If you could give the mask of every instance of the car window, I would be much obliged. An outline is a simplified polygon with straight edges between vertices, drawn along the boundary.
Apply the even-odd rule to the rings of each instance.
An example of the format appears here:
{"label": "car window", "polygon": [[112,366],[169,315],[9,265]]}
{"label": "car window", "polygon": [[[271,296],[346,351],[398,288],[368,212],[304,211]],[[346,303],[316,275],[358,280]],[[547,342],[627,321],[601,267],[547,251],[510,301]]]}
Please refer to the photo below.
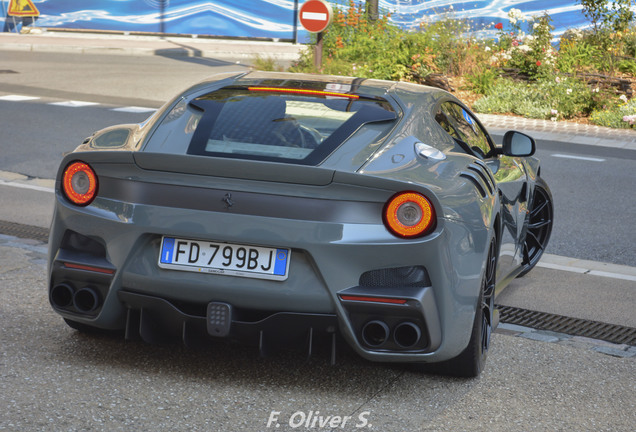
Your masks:
{"label": "car window", "polygon": [[487,135],[479,125],[474,117],[460,105],[453,102],[443,102],[434,116],[436,120],[453,138],[463,141],[478,157],[483,158],[490,153],[491,147]]}
{"label": "car window", "polygon": [[189,101],[183,100],[177,104],[161,123],[145,147],[144,151],[263,160],[303,164],[318,164],[362,125],[373,122],[389,122],[388,129],[397,116],[388,102],[354,95],[341,95],[324,91],[267,87],[231,87],[217,90]]}

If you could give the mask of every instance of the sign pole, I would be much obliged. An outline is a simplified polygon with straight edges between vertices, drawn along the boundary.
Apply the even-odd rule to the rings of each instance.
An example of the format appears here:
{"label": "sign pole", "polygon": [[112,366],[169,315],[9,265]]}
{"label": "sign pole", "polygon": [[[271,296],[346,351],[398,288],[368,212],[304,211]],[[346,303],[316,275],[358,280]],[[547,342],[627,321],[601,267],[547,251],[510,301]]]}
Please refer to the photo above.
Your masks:
{"label": "sign pole", "polygon": [[293,43],[296,44],[298,43],[298,9],[299,5],[298,4],[299,0],[294,0],[294,6],[293,27]]}
{"label": "sign pole", "polygon": [[321,68],[322,64],[323,44],[323,38],[324,32],[321,32],[317,33],[317,40],[315,48],[314,57],[314,66],[318,72]]}

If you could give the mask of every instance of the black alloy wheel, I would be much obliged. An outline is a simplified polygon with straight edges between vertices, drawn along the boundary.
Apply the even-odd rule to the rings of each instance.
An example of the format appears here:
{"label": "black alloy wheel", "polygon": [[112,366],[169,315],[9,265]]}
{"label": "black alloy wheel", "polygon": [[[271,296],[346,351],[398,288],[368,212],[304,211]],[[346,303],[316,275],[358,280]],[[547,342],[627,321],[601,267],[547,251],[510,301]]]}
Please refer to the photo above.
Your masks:
{"label": "black alloy wheel", "polygon": [[460,377],[474,378],[480,375],[484,368],[490,346],[494,323],[494,305],[497,257],[497,241],[494,237],[490,243],[485,271],[481,284],[470,341],[467,347],[455,358],[441,363],[430,365],[427,369],[433,372]]}
{"label": "black alloy wheel", "polygon": [[553,226],[553,207],[552,196],[550,190],[545,182],[539,178],[535,187],[532,203],[532,208],[529,215],[529,222],[527,231],[523,246],[523,254],[524,270],[520,273],[519,277],[524,276],[538,263],[548,244]]}
{"label": "black alloy wheel", "polygon": [[497,255],[496,244],[494,238],[491,242],[486,270],[482,287],[481,303],[480,304],[482,311],[481,342],[481,355],[485,358],[490,346],[491,337],[493,330],[494,305]]}

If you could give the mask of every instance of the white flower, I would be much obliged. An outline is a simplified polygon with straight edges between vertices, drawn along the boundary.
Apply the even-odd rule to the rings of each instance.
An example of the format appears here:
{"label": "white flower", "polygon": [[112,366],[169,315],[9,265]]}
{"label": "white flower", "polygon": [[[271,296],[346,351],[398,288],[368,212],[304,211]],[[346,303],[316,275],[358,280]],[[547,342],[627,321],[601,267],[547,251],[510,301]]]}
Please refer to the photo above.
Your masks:
{"label": "white flower", "polygon": [[524,14],[518,9],[516,8],[511,8],[508,13],[509,18],[513,18],[517,20],[524,20],[525,18]]}
{"label": "white flower", "polygon": [[539,23],[534,23],[533,25],[533,29],[537,29],[540,25]]}
{"label": "white flower", "polygon": [[486,52],[491,51],[491,48],[488,46],[487,45],[484,49]]}
{"label": "white flower", "polygon": [[557,117],[551,117],[551,121],[556,122],[557,121]]}
{"label": "white flower", "polygon": [[554,109],[551,109],[551,115],[555,116],[558,115],[558,110]]}
{"label": "white flower", "polygon": [[592,88],[592,92],[597,93],[601,90],[599,89],[601,88],[597,87],[593,89]]}
{"label": "white flower", "polygon": [[566,91],[567,94],[571,94],[572,93],[572,89],[570,88],[569,87]]}
{"label": "white flower", "polygon": [[555,79],[556,83],[560,83],[561,81],[561,79],[558,75]]}
{"label": "white flower", "polygon": [[628,101],[628,100],[626,95],[622,95],[618,98],[625,103],[629,102]]}
{"label": "white flower", "polygon": [[509,21],[512,25],[516,24],[517,20],[516,18],[511,17],[510,16]]}
{"label": "white flower", "polygon": [[527,35],[526,37],[525,35],[525,41],[526,43],[530,43],[535,40],[535,37],[531,35]]}

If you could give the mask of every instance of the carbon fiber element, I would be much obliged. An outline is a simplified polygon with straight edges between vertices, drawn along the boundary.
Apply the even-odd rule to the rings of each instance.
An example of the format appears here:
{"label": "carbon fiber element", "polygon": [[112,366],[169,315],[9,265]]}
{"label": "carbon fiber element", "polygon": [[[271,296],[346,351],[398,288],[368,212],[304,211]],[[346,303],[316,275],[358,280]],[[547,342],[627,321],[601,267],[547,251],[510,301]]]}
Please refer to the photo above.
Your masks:
{"label": "carbon fiber element", "polygon": [[21,238],[32,239],[47,243],[49,236],[49,229],[35,226],[27,225],[5,221],[0,221],[0,234],[10,235]]}
{"label": "carbon fiber element", "polygon": [[497,305],[500,312],[500,322],[519,325],[535,329],[552,331],[566,334],[574,336],[580,336],[603,340],[614,343],[636,346],[636,328],[628,327],[600,322],[581,319],[523,309],[514,307]]}

